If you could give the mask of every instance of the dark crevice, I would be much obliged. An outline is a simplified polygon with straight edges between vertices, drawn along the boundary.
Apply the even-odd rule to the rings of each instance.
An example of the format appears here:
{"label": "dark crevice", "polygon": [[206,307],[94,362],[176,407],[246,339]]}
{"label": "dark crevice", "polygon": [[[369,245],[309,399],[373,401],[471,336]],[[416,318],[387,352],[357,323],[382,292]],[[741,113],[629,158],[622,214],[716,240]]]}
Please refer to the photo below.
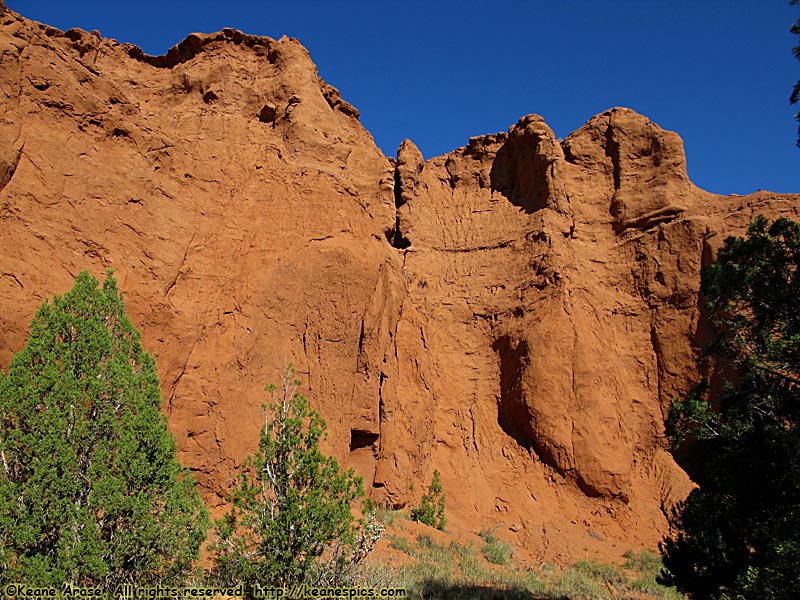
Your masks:
{"label": "dark crevice", "polygon": [[614,232],[617,236],[624,231],[629,224],[624,223],[625,204],[618,196],[621,186],[620,143],[614,139],[614,133],[610,123],[605,130],[605,136],[606,142],[604,150],[607,157],[611,159],[614,191],[609,210],[610,215],[614,218],[613,227]]}
{"label": "dark crevice", "polygon": [[605,132],[606,143],[605,148],[605,155],[610,158],[612,162],[614,187],[615,191],[620,189],[620,147],[618,142],[613,137],[612,127],[609,125]]}
{"label": "dark crevice", "polygon": [[513,204],[523,209],[527,215],[551,206],[553,202],[549,181],[552,167],[551,159],[542,152],[541,146],[543,138],[537,135],[511,136],[498,150],[492,162],[490,174],[490,185],[492,190],[501,194]]}
{"label": "dark crevice", "polygon": [[[359,360],[362,356],[365,337],[365,328],[364,319],[362,318],[360,331],[358,345],[358,354]],[[363,370],[359,364],[359,368],[357,369],[359,372]]]}
{"label": "dark crevice", "polygon": [[374,450],[376,449],[374,447],[379,438],[379,434],[374,432],[357,429],[351,429],[350,450],[352,452],[359,449],[368,448]]}
{"label": "dark crevice", "polygon": [[258,117],[260,122],[265,123],[274,123],[277,117],[277,106],[270,102],[264,105],[259,113]]}
{"label": "dark crevice", "polygon": [[6,163],[0,159],[0,191],[2,191],[10,182],[16,172],[22,156],[24,145],[24,143],[11,158],[10,163]]}
{"label": "dark crevice", "polygon": [[535,400],[526,393],[523,386],[523,380],[531,359],[531,352],[527,341],[523,339],[516,339],[504,334],[493,342],[492,348],[498,355],[500,371],[500,386],[497,409],[497,421],[503,431],[525,449],[534,453],[545,464],[551,467],[562,475],[566,473],[558,456],[558,450],[542,440],[537,428],[536,415],[532,405]]}
{"label": "dark crevice", "polygon": [[390,244],[395,248],[400,249],[405,249],[411,246],[410,241],[402,234],[399,209],[406,203],[402,198],[402,180],[397,166],[395,165],[394,176],[395,219],[395,226]]}
{"label": "dark crevice", "polygon": [[[603,492],[599,490],[593,485],[582,477],[580,473],[575,473],[576,477],[576,483],[578,488],[587,496],[591,498],[599,498],[604,496]],[[624,499],[624,495],[620,497]]]}
{"label": "dark crevice", "polygon": [[378,408],[379,422],[382,423],[385,417],[384,411],[383,392],[383,387],[387,377],[385,373],[381,370],[379,377],[379,385],[378,389],[379,393],[378,404],[379,404]]}
{"label": "dark crevice", "polygon": [[529,450],[534,447],[536,437],[532,427],[533,420],[522,389],[522,378],[529,359],[528,343],[523,340],[515,340],[506,334],[494,342],[493,348],[498,354],[500,365],[500,396],[498,400],[498,423],[504,432],[515,440],[523,447]]}
{"label": "dark crevice", "polygon": [[656,361],[657,394],[663,418],[666,419],[666,415],[664,410],[663,389],[662,373],[664,372],[663,355],[663,351],[656,327],[655,318],[651,319],[650,336],[651,345]]}
{"label": "dark crevice", "polygon": [[562,142],[561,146],[564,156],[565,162],[572,164],[579,165],[580,163],[578,158],[573,152],[570,143],[569,139]]}
{"label": "dark crevice", "polygon": [[17,276],[12,273],[4,272],[2,275],[5,277],[9,277],[13,279],[16,284],[21,288],[24,289],[23,285],[17,277]]}
{"label": "dark crevice", "polygon": [[[367,429],[355,428],[350,431],[350,450],[349,463],[354,470],[363,481],[366,489],[369,490],[375,486],[375,479],[377,468],[377,463],[379,452],[379,434]],[[381,487],[380,482],[377,487]]]}
{"label": "dark crevice", "polygon": [[459,247],[455,248],[435,247],[433,249],[439,252],[452,253],[462,253],[477,252],[491,250],[502,249],[513,246],[515,240],[505,240],[492,244],[488,244],[471,247]]}

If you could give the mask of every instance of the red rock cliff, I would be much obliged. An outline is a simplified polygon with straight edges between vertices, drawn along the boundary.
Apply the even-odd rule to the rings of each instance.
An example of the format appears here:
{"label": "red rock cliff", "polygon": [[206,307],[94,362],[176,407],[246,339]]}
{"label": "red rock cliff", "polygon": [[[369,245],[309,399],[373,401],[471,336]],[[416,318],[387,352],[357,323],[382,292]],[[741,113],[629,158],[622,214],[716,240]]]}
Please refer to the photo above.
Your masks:
{"label": "red rock cliff", "polygon": [[475,138],[465,147],[426,162],[411,141],[402,143],[395,162],[383,156],[338,91],[321,80],[305,49],[295,39],[254,37],[232,30],[189,37],[161,58],[81,30],[61,32],[6,11],[0,21],[0,367],[23,346],[34,311],[45,297],[68,290],[78,271],[114,268],[131,316],[158,365],[166,411],[184,462],[193,469],[210,505],[219,507],[243,457],[256,447],[264,385],[277,378],[284,358],[295,362],[307,393],[330,424],[329,450],[357,469],[374,499],[397,506],[416,501],[436,468],[441,471],[452,527],[477,530],[488,526],[542,560],[620,553],[632,545],[654,545],[666,529],[665,513],[692,485],[667,452],[662,419],[671,399],[684,393],[697,378],[694,361],[707,333],[698,298],[699,272],[726,235],[741,233],[755,213],[797,218],[799,196],[720,197],[699,190],[688,179],[681,139],[628,109],[609,109],[560,143],[538,115],[525,116],[507,132]]}

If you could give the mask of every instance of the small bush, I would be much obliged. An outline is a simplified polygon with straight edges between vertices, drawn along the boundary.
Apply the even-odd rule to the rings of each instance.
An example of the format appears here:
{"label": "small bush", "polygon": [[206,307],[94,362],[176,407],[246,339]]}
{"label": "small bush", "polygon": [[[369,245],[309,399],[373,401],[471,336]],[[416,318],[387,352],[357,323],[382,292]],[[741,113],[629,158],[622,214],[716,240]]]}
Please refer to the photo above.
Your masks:
{"label": "small bush", "polygon": [[435,527],[440,530],[444,529],[446,523],[445,516],[445,496],[441,484],[439,471],[435,470],[427,493],[422,496],[420,505],[412,509],[411,516],[413,520]]}
{"label": "small bush", "polygon": [[395,524],[396,519],[408,519],[407,515],[393,508],[378,506],[375,511],[377,520],[384,525],[389,527]]}
{"label": "small bush", "polygon": [[502,566],[507,565],[510,561],[512,553],[512,548],[510,544],[501,540],[490,534],[487,534],[483,537],[486,542],[482,548],[482,553],[488,562]]}
{"label": "small bush", "polygon": [[572,568],[578,572],[592,579],[601,581],[605,583],[621,583],[625,581],[625,576],[615,567],[609,564],[605,564],[587,560],[575,563]]}
{"label": "small bush", "polygon": [[409,542],[406,538],[402,537],[392,537],[392,538],[388,546],[393,549],[398,550],[407,554],[413,556],[414,552]]}
{"label": "small bush", "polygon": [[626,561],[624,568],[640,574],[628,584],[630,590],[643,594],[649,594],[656,598],[667,600],[683,600],[684,596],[679,593],[675,588],[668,588],[658,583],[657,578],[659,573],[663,566],[660,556],[648,550],[643,550],[638,553],[629,551],[624,554]]}
{"label": "small bush", "polygon": [[454,540],[452,540],[449,547],[450,549],[462,558],[474,555],[474,549],[470,546],[465,546],[461,544]]}
{"label": "small bush", "polygon": [[659,571],[662,567],[661,557],[648,550],[643,550],[638,553],[632,551],[628,551],[623,555],[626,561],[623,568],[642,572]]}
{"label": "small bush", "polygon": [[608,589],[604,583],[592,578],[589,574],[577,569],[573,566],[565,571],[561,572],[552,583],[549,593],[554,593],[558,595],[557,597],[566,597],[572,599],[601,599],[609,598]]}

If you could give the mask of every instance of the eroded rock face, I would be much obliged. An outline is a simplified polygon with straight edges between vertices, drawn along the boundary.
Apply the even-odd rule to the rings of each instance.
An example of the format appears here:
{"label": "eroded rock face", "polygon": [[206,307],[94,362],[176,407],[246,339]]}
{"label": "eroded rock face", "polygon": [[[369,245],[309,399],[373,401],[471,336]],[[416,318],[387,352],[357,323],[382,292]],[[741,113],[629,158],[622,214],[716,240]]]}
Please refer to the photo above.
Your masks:
{"label": "eroded rock face", "polygon": [[347,456],[351,431],[379,431],[378,378],[360,372],[356,357],[362,351],[365,365],[389,347],[390,330],[380,320],[398,289],[400,258],[385,240],[385,231],[394,229],[393,168],[334,89],[321,81],[305,49],[295,40],[258,38],[230,30],[211,35],[193,34],[164,57],[146,57],[139,49],[76,30],[63,33],[7,13],[0,36],[0,137],[0,252],[3,276],[0,286],[4,330],[0,342],[0,361],[4,366],[23,344],[31,318],[43,297],[67,290],[78,271],[87,268],[99,275],[113,267],[146,347],[156,355],[169,422],[178,439],[182,459],[196,470],[209,502],[219,504],[241,459],[255,447],[265,384],[277,378],[284,357],[296,363],[307,390],[332,423],[331,447]]}
{"label": "eroded rock face", "polygon": [[195,471],[207,502],[218,510],[242,460],[257,444],[264,384],[277,378],[284,359],[294,362],[307,394],[329,422],[328,449],[364,476],[368,492],[379,502],[400,506],[418,501],[435,468],[442,472],[450,526],[478,531],[488,526],[539,559],[554,560],[618,555],[632,546],[655,543],[666,529],[665,513],[692,485],[666,450],[662,420],[671,398],[684,394],[697,379],[694,360],[708,333],[698,299],[700,272],[727,234],[741,234],[755,213],[797,218],[798,196],[719,197],[698,189],[688,180],[681,139],[628,109],[607,110],[560,143],[540,116],[526,116],[506,132],[474,138],[465,147],[426,161],[411,141],[403,142],[394,161],[383,156],[358,121],[358,111],[319,77],[305,49],[296,40],[253,37],[233,30],[191,36],[160,58],[80,30],[62,32],[6,12],[0,18],[0,362],[4,368],[27,339],[29,322],[44,297],[68,290],[78,271],[114,269],[133,320],[158,365],[166,411],[184,462]]}

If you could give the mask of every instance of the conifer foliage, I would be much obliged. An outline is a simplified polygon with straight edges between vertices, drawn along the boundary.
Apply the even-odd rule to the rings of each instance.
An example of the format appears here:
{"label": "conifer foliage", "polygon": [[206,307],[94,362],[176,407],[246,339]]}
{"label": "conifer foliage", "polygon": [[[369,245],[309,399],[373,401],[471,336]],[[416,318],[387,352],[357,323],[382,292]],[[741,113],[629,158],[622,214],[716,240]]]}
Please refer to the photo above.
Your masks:
{"label": "conifer foliage", "polygon": [[439,471],[435,469],[431,483],[426,494],[423,495],[420,504],[412,509],[411,514],[412,520],[417,521],[436,528],[440,530],[444,530],[446,524],[445,511],[445,502],[446,498],[441,483]]}
{"label": "conifer foliage", "polygon": [[232,492],[232,511],[216,524],[214,550],[216,562],[215,576],[219,584],[232,585],[288,586],[301,583],[330,586],[351,584],[356,569],[372,549],[382,530],[371,513],[357,522],[351,512],[351,504],[363,494],[362,480],[350,470],[342,471],[335,458],[324,455],[318,448],[326,433],[326,423],[319,413],[309,408],[307,400],[299,391],[292,367],[288,365],[284,371],[281,386],[268,385],[271,402],[264,406],[264,419],[258,452],[248,458],[238,483]]}
{"label": "conifer foliage", "polygon": [[7,375],[0,374],[0,581],[60,587],[66,583],[112,590],[120,583],[166,583],[180,580],[190,568],[206,535],[208,516],[191,479],[177,461],[175,442],[160,411],[161,399],[154,360],[142,347],[139,334],[127,316],[123,300],[109,271],[103,285],[85,271],[78,276],[72,290],[43,303],[33,321],[28,345],[13,358]]}
{"label": "conifer foliage", "polygon": [[675,512],[672,519],[673,532],[661,546],[665,567],[661,582],[674,585],[694,599],[795,599],[800,588],[800,224],[783,218],[770,223],[761,216],[752,223],[745,238],[728,238],[715,263],[703,270],[702,288],[711,317],[719,332],[709,347],[713,376],[686,398],[671,407],[667,428],[675,444],[682,446],[688,472],[699,485]]}

